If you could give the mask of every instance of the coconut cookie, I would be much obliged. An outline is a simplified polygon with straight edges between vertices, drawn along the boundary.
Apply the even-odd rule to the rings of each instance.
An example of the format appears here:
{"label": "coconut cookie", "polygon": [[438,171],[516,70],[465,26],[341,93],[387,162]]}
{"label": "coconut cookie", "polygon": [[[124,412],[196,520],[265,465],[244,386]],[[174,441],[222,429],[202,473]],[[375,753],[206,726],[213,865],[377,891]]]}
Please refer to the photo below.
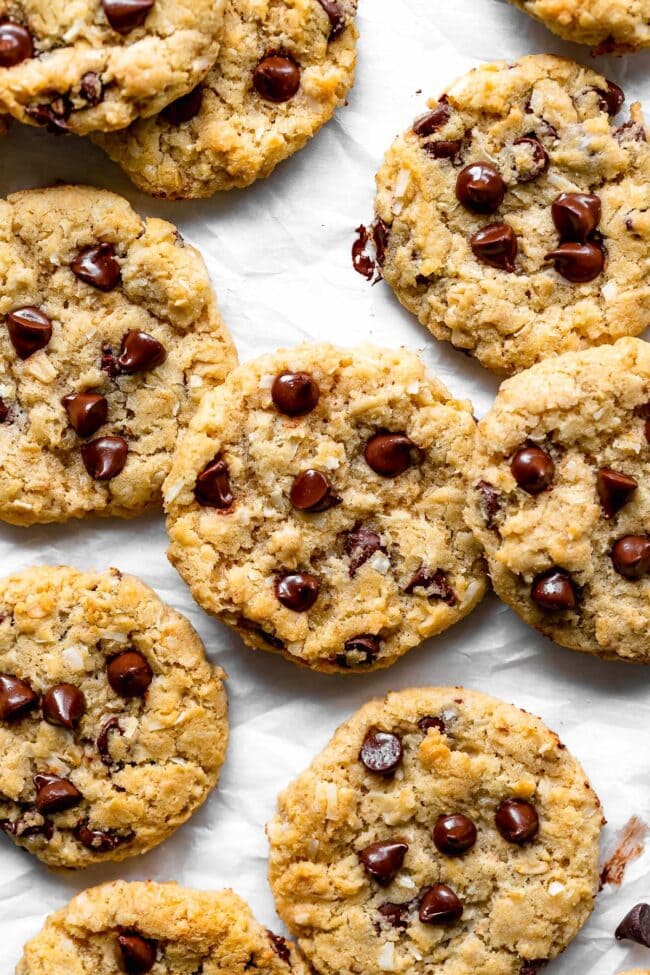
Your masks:
{"label": "coconut cookie", "polygon": [[599,47],[597,53],[623,53],[650,46],[650,0],[509,0],[514,4],[543,23],[546,27],[566,40]]}
{"label": "coconut cookie", "polygon": [[568,61],[548,56],[531,56],[509,65],[504,62],[479,67],[455,84],[392,145],[377,176],[375,237],[383,275],[400,300],[434,335],[477,357],[487,368],[514,373],[547,356],[616,340],[623,335],[639,333],[650,324],[650,148],[640,107],[633,104],[629,120],[616,120],[624,98],[622,90],[595,72]]}
{"label": "coconut cookie", "polygon": [[77,0],[73,3],[62,0],[0,0],[0,109],[28,124],[45,126],[55,133],[123,129],[136,118],[155,114],[176,99],[187,94],[203,79],[217,56],[223,23],[224,0]]}
{"label": "coconut cookie", "polygon": [[610,658],[650,662],[650,435],[650,345],[638,339],[623,339],[614,345],[565,355],[540,364],[503,384],[491,412],[479,423],[480,441],[473,466],[468,520],[486,552],[495,590],[522,618],[564,646]]}
{"label": "coconut cookie", "polygon": [[49,866],[77,868],[105,860],[120,860],[145,852],[164,840],[191,816],[216,784],[227,743],[227,707],[223,672],[206,661],[202,641],[186,619],[166,605],[143,582],[114,570],[83,573],[67,567],[37,567],[0,581],[0,830]]}
{"label": "coconut cookie", "polygon": [[469,484],[465,476],[474,448],[475,425],[468,402],[455,401],[416,356],[403,350],[381,350],[366,346],[349,352],[326,345],[303,346],[262,357],[235,370],[221,390],[206,395],[178,450],[165,489],[171,559],[201,606],[235,628],[250,647],[280,652],[293,661],[326,672],[362,670],[388,666],[409,649],[464,617],[481,600],[486,586],[482,556],[461,516]]}
{"label": "coconut cookie", "polygon": [[188,975],[200,972],[212,975],[308,975],[308,968],[292,943],[266,929],[255,920],[248,905],[232,891],[204,892],[184,888],[172,883],[130,882],[118,881],[84,891],[62,909],[48,918],[42,931],[26,945],[23,957],[17,968],[17,975],[68,975],[73,972],[91,972],[95,975],[114,975],[117,971],[137,975],[151,971],[167,975]]}
{"label": "coconut cookie", "polygon": [[59,521],[90,514],[132,516],[157,503],[179,430],[184,427],[203,390],[222,381],[237,357],[221,319],[205,265],[197,251],[186,245],[174,227],[158,219],[141,219],[124,199],[100,189],[66,186],[15,194],[0,206],[0,519],[16,524]]}
{"label": "coconut cookie", "polygon": [[100,136],[95,139],[143,191],[158,196],[174,198],[208,197],[219,190],[243,187],[270,174],[276,165],[303,147],[344,100],[354,81],[356,31],[353,22],[357,0],[270,0],[262,5],[253,0],[231,0],[226,11],[224,35],[220,56],[204,84],[153,119],[137,122],[128,131]]}
{"label": "coconut cookie", "polygon": [[488,696],[458,687],[409,689],[367,704],[339,729],[325,749],[279,798],[277,815],[269,825],[271,884],[279,913],[320,975],[378,975],[386,971],[422,975],[433,970],[458,975],[482,972],[498,975],[530,974],[565,948],[590,915],[598,887],[598,840],[603,819],[599,803],[580,766],[555,735],[536,717]]}

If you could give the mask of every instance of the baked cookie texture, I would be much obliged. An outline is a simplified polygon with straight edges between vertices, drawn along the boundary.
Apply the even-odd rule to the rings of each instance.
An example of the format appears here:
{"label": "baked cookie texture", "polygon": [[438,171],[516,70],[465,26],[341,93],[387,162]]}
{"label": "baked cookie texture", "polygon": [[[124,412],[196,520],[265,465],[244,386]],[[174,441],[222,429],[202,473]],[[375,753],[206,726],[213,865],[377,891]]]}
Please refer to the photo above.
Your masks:
{"label": "baked cookie texture", "polygon": [[[640,105],[632,105],[629,120],[616,119],[624,93],[596,72],[564,59],[540,55],[478,67],[453,85],[391,146],[377,176],[376,215],[383,275],[400,301],[436,336],[477,357],[487,368],[511,374],[548,356],[613,341],[625,335],[637,335],[650,324],[650,147]],[[589,195],[576,205],[575,194]]]}
{"label": "baked cookie texture", "polygon": [[184,428],[203,391],[221,382],[237,359],[233,344],[220,317],[207,270],[197,250],[185,244],[171,223],[137,216],[127,201],[111,193],[87,187],[65,186],[19,193],[0,203],[0,519],[19,525],[56,521],[92,514],[130,517],[158,503],[179,429]]}
{"label": "baked cookie texture", "polygon": [[17,968],[17,975],[62,975],[91,972],[95,975],[114,975],[116,971],[164,973],[168,975],[186,975],[202,971],[211,975],[289,975],[308,975],[308,969],[292,943],[266,929],[255,920],[248,905],[231,890],[208,892],[187,889],[172,883],[132,882],[117,881],[84,891],[62,909],[48,918],[42,931],[26,945],[23,957]]}
{"label": "baked cookie texture", "polygon": [[417,975],[434,970],[444,973],[506,975],[532,971],[562,951],[589,917],[598,887],[598,838],[603,820],[599,802],[579,764],[540,719],[486,695],[457,687],[408,689],[365,705],[340,727],[322,753],[280,796],[277,815],[269,825],[270,880],[278,912],[320,975],[395,972]]}
{"label": "baked cookie texture", "polygon": [[51,0],[0,0],[0,109],[27,124],[46,126],[56,133],[72,132],[82,135],[92,131],[122,129],[138,117],[153,115],[177,98],[187,94],[205,76],[218,54],[224,14],[224,0]]}
{"label": "baked cookie texture", "polygon": [[480,602],[487,584],[481,552],[461,517],[469,485],[466,474],[474,448],[475,426],[469,402],[454,400],[413,353],[364,346],[350,352],[322,344],[285,349],[240,366],[219,390],[206,394],[178,450],[164,488],[171,560],[202,607],[236,629],[250,647],[279,652],[292,661],[321,671],[346,673],[388,666],[413,646],[460,620]]}
{"label": "baked cookie texture", "polygon": [[528,622],[560,644],[608,658],[650,663],[650,582],[650,495],[647,488],[650,466],[650,345],[638,339],[622,339],[614,345],[565,355],[542,363],[504,383],[489,414],[480,422],[467,518],[487,555],[492,581],[497,594]]}
{"label": "baked cookie texture", "polygon": [[84,573],[71,568],[41,566],[0,581],[0,831],[51,867],[78,868],[106,860],[120,860],[146,852],[170,836],[202,803],[216,783],[224,759],[228,734],[224,672],[206,661],[203,644],[186,618],[163,603],[142,581],[114,570]]}
{"label": "baked cookie texture", "polygon": [[650,46],[650,3],[646,0],[509,0],[515,5],[542,22],[546,27],[566,40],[599,47],[599,53],[623,53]]}
{"label": "baked cookie texture", "polygon": [[97,136],[95,140],[143,191],[158,196],[173,198],[209,197],[217,191],[246,186],[258,179],[267,177],[279,163],[303,147],[341,105],[353,83],[356,57],[356,32],[353,21],[357,0],[229,0],[226,11],[224,34],[220,55],[200,90],[155,118],[137,122],[124,132]]}

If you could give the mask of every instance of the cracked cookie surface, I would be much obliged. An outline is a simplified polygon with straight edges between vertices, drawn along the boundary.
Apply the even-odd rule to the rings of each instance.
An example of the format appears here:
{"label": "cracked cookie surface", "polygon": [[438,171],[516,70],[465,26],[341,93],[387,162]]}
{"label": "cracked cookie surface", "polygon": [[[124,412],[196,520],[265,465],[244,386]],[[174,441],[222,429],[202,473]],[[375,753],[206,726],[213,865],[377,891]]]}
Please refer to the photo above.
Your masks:
{"label": "cracked cookie surface", "polygon": [[166,605],[142,581],[114,570],[83,573],[68,567],[37,567],[0,581],[0,829],[15,842],[50,866],[78,868],[106,860],[120,860],[143,853],[160,843],[191,816],[216,784],[228,741],[227,706],[223,672],[206,661],[203,644],[185,617]]}
{"label": "cracked cookie surface", "polygon": [[602,76],[571,61],[543,55],[482,66],[456,82],[390,149],[377,176],[376,213],[385,243],[382,274],[399,299],[436,336],[477,357],[486,367],[502,372],[516,372],[547,356],[613,341],[625,335],[637,335],[650,324],[650,148],[640,106],[632,105],[629,121],[619,116],[623,93]]}
{"label": "cracked cookie surface", "polygon": [[231,890],[203,892],[167,883],[117,881],[81,892],[65,907],[48,918],[41,932],[27,944],[16,975],[67,975],[72,972],[91,972],[95,975],[113,975],[118,971],[141,973],[151,971],[168,975],[194,975],[199,971],[216,975],[308,975],[308,969],[292,942],[267,930],[256,921],[247,903]]}
{"label": "cracked cookie surface", "polygon": [[170,541],[169,556],[201,606],[237,630],[248,646],[282,653],[292,661],[329,673],[386,667],[411,648],[469,614],[485,593],[483,556],[461,517],[469,484],[465,476],[474,446],[475,426],[469,402],[455,401],[412,352],[364,347],[349,351],[326,345],[306,345],[264,356],[235,370],[221,389],[206,395],[178,450],[164,489]]}
{"label": "cracked cookie surface", "polygon": [[354,81],[356,31],[353,22],[356,0],[232,0],[226,11],[222,51],[204,84],[192,95],[155,118],[137,122],[126,131],[96,137],[97,143],[121,166],[140,189],[156,196],[175,198],[207,197],[220,190],[245,186],[270,174],[276,165],[303,147],[343,102]]}
{"label": "cracked cookie surface", "polygon": [[650,442],[650,346],[642,340],[629,338],[609,346],[564,355],[542,363],[502,384],[492,409],[479,424],[479,444],[473,465],[468,521],[485,550],[495,590],[522,618],[562,645],[606,657],[650,663]]}
{"label": "cracked cookie surface", "polygon": [[46,126],[56,133],[72,132],[82,135],[92,131],[122,129],[137,118],[154,114],[176,99],[188,93],[205,76],[218,54],[224,11],[223,0],[41,0],[0,0],[0,109],[29,124]]}
{"label": "cracked cookie surface", "polygon": [[280,796],[277,815],[268,826],[271,886],[279,913],[310,962],[323,975],[377,974],[388,971],[418,975],[435,969],[447,975],[467,975],[479,971],[495,975],[513,975],[532,970],[563,950],[589,916],[598,887],[598,842],[602,819],[601,807],[580,766],[555,735],[536,717],[486,695],[460,687],[408,689],[365,705],[340,727],[322,753]]}
{"label": "cracked cookie surface", "polygon": [[548,28],[566,40],[599,47],[598,53],[623,53],[650,46],[650,0],[509,0],[515,5],[540,21]]}
{"label": "cracked cookie surface", "polygon": [[90,514],[130,517],[160,502],[161,488],[177,438],[204,390],[221,382],[237,358],[234,348],[220,317],[207,271],[199,252],[184,243],[173,226],[161,220],[140,218],[124,199],[103,190],[74,186],[21,192],[0,203],[0,479],[0,519],[16,524],[61,521]]}

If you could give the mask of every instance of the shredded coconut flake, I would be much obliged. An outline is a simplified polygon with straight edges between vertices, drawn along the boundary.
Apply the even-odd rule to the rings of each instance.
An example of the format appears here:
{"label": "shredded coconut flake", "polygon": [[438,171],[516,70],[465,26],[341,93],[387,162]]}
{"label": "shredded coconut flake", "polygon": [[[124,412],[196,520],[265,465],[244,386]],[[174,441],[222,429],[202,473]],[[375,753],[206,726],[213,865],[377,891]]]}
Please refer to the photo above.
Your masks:
{"label": "shredded coconut flake", "polygon": [[79,645],[74,645],[63,649],[61,655],[67,666],[76,671],[83,671],[85,668],[85,649]]}
{"label": "shredded coconut flake", "polygon": [[173,484],[168,490],[165,495],[165,501],[168,503],[172,503],[176,499],[183,489],[184,485],[183,481],[178,481]]}
{"label": "shredded coconut flake", "polygon": [[391,563],[385,554],[380,552],[376,552],[369,561],[369,564],[371,568],[380,573],[385,575],[389,571]]}
{"label": "shredded coconut flake", "polygon": [[394,194],[396,198],[402,198],[407,190],[410,180],[410,175],[409,171],[405,169],[401,169],[396,180],[394,190]]}
{"label": "shredded coconut flake", "polygon": [[262,376],[260,380],[260,388],[265,389],[269,389],[272,387],[275,377],[272,375],[267,374]]}
{"label": "shredded coconut flake", "polygon": [[391,942],[386,942],[381,947],[378,958],[378,964],[381,970],[386,971],[394,971],[394,944]]}
{"label": "shredded coconut flake", "polygon": [[128,639],[127,635],[121,632],[117,631],[112,631],[108,630],[101,633],[101,639],[112,642],[120,643],[124,644],[127,643]]}
{"label": "shredded coconut flake", "polygon": [[549,894],[554,897],[564,892],[565,887],[561,882],[555,881],[549,884],[548,890]]}

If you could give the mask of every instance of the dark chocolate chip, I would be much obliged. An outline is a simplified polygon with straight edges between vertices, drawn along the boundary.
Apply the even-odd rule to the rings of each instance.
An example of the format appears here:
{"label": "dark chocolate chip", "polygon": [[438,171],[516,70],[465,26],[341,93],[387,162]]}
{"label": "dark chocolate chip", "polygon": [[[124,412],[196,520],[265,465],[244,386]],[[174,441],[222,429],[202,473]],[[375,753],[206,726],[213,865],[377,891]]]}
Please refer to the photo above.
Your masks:
{"label": "dark chocolate chip", "polygon": [[109,739],[112,732],[117,731],[120,735],[124,734],[117,716],[111,716],[103,725],[97,738],[97,747],[102,763],[109,766],[114,764],[109,752]]}
{"label": "dark chocolate chip", "polygon": [[508,799],[500,804],[495,815],[495,822],[497,829],[503,838],[513,844],[522,845],[532,840],[539,830],[539,819],[535,807],[528,801],[521,799]]}
{"label": "dark chocolate chip", "polygon": [[415,903],[412,901],[402,903],[394,903],[388,902],[379,906],[378,911],[381,916],[391,927],[399,929],[404,929],[408,927],[409,919],[409,913]]}
{"label": "dark chocolate chip", "polygon": [[531,166],[529,170],[525,172],[517,172],[517,178],[518,182],[523,183],[531,182],[539,177],[548,170],[550,163],[550,158],[543,145],[535,136],[526,136],[515,140],[514,145],[523,147],[529,150],[531,155]]}
{"label": "dark chocolate chip", "polygon": [[39,822],[31,821],[29,815],[21,817],[15,820],[0,820],[0,830],[8,834],[21,839],[37,836],[42,836],[48,841],[51,839],[54,831],[54,824],[48,819],[39,815]]}
{"label": "dark chocolate chip", "polygon": [[311,412],[317,405],[320,393],[318,384],[309,373],[301,372],[284,372],[275,377],[271,392],[273,402],[276,408],[280,413],[293,417],[303,416]]}
{"label": "dark chocolate chip", "polygon": [[639,944],[650,948],[650,904],[644,903],[640,903],[631,909],[617,927],[615,933],[616,940],[631,940]]}
{"label": "dark chocolate chip", "polygon": [[143,25],[150,11],[154,5],[155,0],[102,0],[102,6],[107,19],[111,27],[120,34],[125,34],[139,26]]}
{"label": "dark chocolate chip", "polygon": [[298,510],[312,513],[323,512],[341,503],[341,499],[333,493],[331,484],[326,476],[320,471],[313,469],[307,469],[295,477],[290,490],[290,501],[293,507]]}
{"label": "dark chocolate chip", "polygon": [[447,884],[436,884],[427,891],[422,898],[419,908],[419,918],[422,923],[438,925],[446,925],[456,923],[463,915],[463,906],[461,901],[453,890]]}
{"label": "dark chocolate chip", "polygon": [[593,242],[568,242],[560,244],[557,248],[546,255],[545,260],[554,262],[555,269],[559,274],[572,283],[587,283],[595,279],[602,273],[605,262],[605,255],[601,246]]}
{"label": "dark chocolate chip", "polygon": [[421,566],[413,576],[405,588],[405,593],[411,594],[418,588],[424,589],[428,598],[441,600],[451,607],[457,604],[457,597],[449,584],[446,573],[441,569],[436,569],[433,573]]}
{"label": "dark chocolate chip", "polygon": [[253,75],[253,84],[256,91],[263,99],[276,103],[286,102],[295,96],[300,87],[301,77],[300,68],[292,58],[285,55],[273,54],[262,59],[255,68]]}
{"label": "dark chocolate chip", "polygon": [[80,95],[92,108],[103,101],[104,94],[103,85],[99,75],[94,72],[87,72],[82,77],[80,81]]}
{"label": "dark chocolate chip", "polygon": [[68,119],[72,110],[71,104],[64,98],[58,98],[49,104],[28,105],[25,110],[27,115],[38,125],[45,126],[50,133],[57,135],[66,135],[70,130]]}
{"label": "dark chocolate chip", "polygon": [[557,197],[552,206],[552,219],[563,241],[585,242],[597,228],[601,218],[602,206],[600,198],[593,194],[578,192],[574,193],[564,193]]}
{"label": "dark chocolate chip", "polygon": [[48,316],[35,306],[27,306],[10,312],[7,317],[7,323],[10,340],[20,359],[25,360],[35,353],[49,344],[52,334],[52,323]]}
{"label": "dark chocolate chip", "polygon": [[43,716],[48,723],[61,726],[71,731],[85,713],[86,705],[84,694],[77,686],[69,683],[60,683],[50,688],[43,696],[41,704]]}
{"label": "dark chocolate chip", "polygon": [[10,674],[0,674],[0,720],[7,722],[16,722],[25,717],[38,703],[38,696],[27,681]]}
{"label": "dark chocolate chip", "polygon": [[364,456],[367,464],[373,471],[381,476],[393,478],[398,476],[420,460],[420,452],[416,445],[404,433],[379,433],[370,438],[366,444],[364,451]]}
{"label": "dark chocolate chip", "polygon": [[366,250],[370,236],[367,227],[362,224],[356,228],[357,237],[352,244],[352,261],[353,267],[356,272],[370,281],[374,276],[376,268],[376,263]]}
{"label": "dark chocolate chip", "polygon": [[605,517],[610,518],[615,514],[627,503],[638,488],[638,483],[633,477],[610,468],[602,468],[597,472],[596,481],[597,491]]}
{"label": "dark chocolate chip", "polygon": [[40,814],[45,815],[63,811],[73,808],[83,802],[83,797],[80,791],[67,779],[55,775],[45,774],[36,774],[33,779],[36,790],[35,806]]}
{"label": "dark chocolate chip", "polygon": [[22,24],[6,19],[0,26],[0,68],[9,68],[15,65],[33,57],[34,53],[33,39],[29,31]]}
{"label": "dark chocolate chip", "polygon": [[61,402],[65,409],[72,427],[79,436],[85,438],[93,435],[106,422],[108,415],[108,403],[105,397],[99,394],[89,393],[77,393],[65,396]]}
{"label": "dark chocolate chip", "polygon": [[519,449],[513,457],[510,466],[512,474],[519,487],[529,494],[534,495],[541,493],[552,483],[555,471],[555,465],[550,455],[543,449],[533,444],[529,444]]}
{"label": "dark chocolate chip", "polygon": [[164,109],[161,114],[166,121],[173,126],[178,127],[196,118],[200,112],[202,107],[205,91],[204,86],[200,85],[189,93],[174,101]]}
{"label": "dark chocolate chip", "polygon": [[354,529],[348,533],[345,542],[345,551],[349,559],[349,574],[352,578],[361,566],[377,551],[382,549],[381,538],[377,533],[360,525],[356,525]]}
{"label": "dark chocolate chip", "polygon": [[477,830],[473,821],[468,817],[462,814],[439,815],[433,831],[433,837],[436,848],[442,853],[451,856],[457,856],[466,852],[475,845],[477,837]]}
{"label": "dark chocolate chip", "polygon": [[335,0],[318,0],[321,6],[328,17],[330,24],[329,40],[334,40],[342,33],[345,27],[345,13],[341,5]]}
{"label": "dark chocolate chip", "polygon": [[119,654],[110,660],[107,669],[107,675],[109,683],[114,692],[120,696],[126,698],[143,697],[153,678],[152,669],[144,656],[135,650],[127,650]]}
{"label": "dark chocolate chip", "polygon": [[118,946],[124,971],[129,975],[142,975],[152,969],[156,961],[157,951],[157,942],[145,938],[133,931],[124,931],[118,935]]}
{"label": "dark chocolate chip", "polygon": [[641,122],[628,121],[628,122],[618,127],[614,134],[618,142],[623,145],[630,142],[646,143],[648,140],[646,130],[644,126]]}
{"label": "dark chocolate chip", "polygon": [[625,100],[625,96],[623,90],[616,84],[608,80],[606,80],[606,89],[598,88],[594,89],[597,93],[599,97],[599,102],[602,110],[607,112],[610,116],[615,117],[619,112]]}
{"label": "dark chocolate chip", "polygon": [[368,771],[385,776],[392,776],[402,761],[403,755],[403,749],[401,739],[399,735],[376,728],[370,728],[366,734],[360,752],[359,757],[362,763]]}
{"label": "dark chocolate chip", "polygon": [[482,480],[476,484],[476,489],[479,493],[479,503],[486,526],[491,529],[494,528],[496,517],[501,508],[501,494],[493,485],[486,481]]}
{"label": "dark chocolate chip", "polygon": [[496,168],[492,164],[485,162],[477,162],[465,167],[458,176],[456,186],[456,196],[460,203],[468,210],[482,214],[491,214],[496,212],[501,205],[505,196],[506,184]]}
{"label": "dark chocolate chip", "polygon": [[379,655],[381,648],[381,642],[380,637],[372,634],[361,634],[344,641],[344,653],[337,655],[337,662],[339,666],[349,669],[372,664]]}
{"label": "dark chocolate chip", "polygon": [[451,159],[458,155],[462,147],[462,140],[437,140],[439,141],[428,142],[423,145],[424,151],[430,156],[435,159]]}
{"label": "dark chocolate chip", "polygon": [[124,468],[128,453],[128,444],[124,438],[117,436],[107,436],[98,438],[82,445],[80,449],[83,463],[89,475],[95,480],[103,481],[111,479],[119,475]]}
{"label": "dark chocolate chip", "polygon": [[291,965],[291,954],[287,942],[285,938],[267,929],[267,933],[273,952],[286,964]]}
{"label": "dark chocolate chip", "polygon": [[80,822],[75,826],[74,831],[75,838],[84,846],[91,851],[98,853],[113,851],[121,845],[131,841],[134,837],[133,833],[122,835],[113,832],[101,830],[94,830],[89,827],[87,819]]}
{"label": "dark chocolate chip", "polygon": [[10,408],[6,404],[2,398],[0,398],[0,424],[2,424],[10,421]]}
{"label": "dark chocolate chip", "polygon": [[201,472],[197,477],[195,485],[194,492],[197,501],[200,505],[224,510],[230,508],[234,502],[234,498],[231,487],[228,466],[219,453]]}
{"label": "dark chocolate chip", "polygon": [[161,343],[148,333],[134,329],[129,331],[123,336],[120,353],[117,359],[117,364],[121,372],[131,374],[153,369],[165,362],[167,355],[165,349]]}
{"label": "dark chocolate chip", "polygon": [[401,841],[375,842],[366,848],[358,855],[366,871],[369,876],[382,886],[386,886],[391,883],[401,868],[409,846]]}
{"label": "dark chocolate chip", "polygon": [[418,720],[418,728],[426,734],[430,728],[438,730],[441,734],[445,734],[445,725],[443,720],[441,717],[428,715]]}
{"label": "dark chocolate chip", "polygon": [[376,263],[382,268],[385,262],[386,251],[388,244],[390,231],[388,226],[381,218],[377,218],[373,224],[372,231],[373,241],[375,246],[376,258]]}
{"label": "dark chocolate chip", "polygon": [[559,569],[552,569],[536,578],[531,589],[531,598],[540,608],[550,611],[559,611],[572,609],[576,606],[577,600],[576,589],[569,575]]}
{"label": "dark chocolate chip", "polygon": [[434,134],[442,128],[449,120],[451,113],[449,105],[443,102],[434,109],[418,117],[413,123],[412,130],[418,137],[425,138]]}
{"label": "dark chocolate chip", "polygon": [[70,268],[76,276],[86,283],[102,291],[108,292],[114,289],[121,280],[121,273],[114,246],[108,242],[83,248],[70,264]]}
{"label": "dark chocolate chip", "polygon": [[617,540],[611,550],[611,558],[615,571],[629,580],[636,580],[650,573],[650,537],[643,535],[627,535]]}
{"label": "dark chocolate chip", "polygon": [[492,223],[478,230],[471,238],[470,243],[473,253],[482,263],[500,270],[511,272],[515,271],[515,261],[518,250],[518,242],[517,237],[512,227],[505,223]]}
{"label": "dark chocolate chip", "polygon": [[312,607],[318,598],[320,586],[316,577],[307,573],[289,573],[277,578],[275,585],[276,596],[279,602],[287,608],[295,612],[306,612]]}

